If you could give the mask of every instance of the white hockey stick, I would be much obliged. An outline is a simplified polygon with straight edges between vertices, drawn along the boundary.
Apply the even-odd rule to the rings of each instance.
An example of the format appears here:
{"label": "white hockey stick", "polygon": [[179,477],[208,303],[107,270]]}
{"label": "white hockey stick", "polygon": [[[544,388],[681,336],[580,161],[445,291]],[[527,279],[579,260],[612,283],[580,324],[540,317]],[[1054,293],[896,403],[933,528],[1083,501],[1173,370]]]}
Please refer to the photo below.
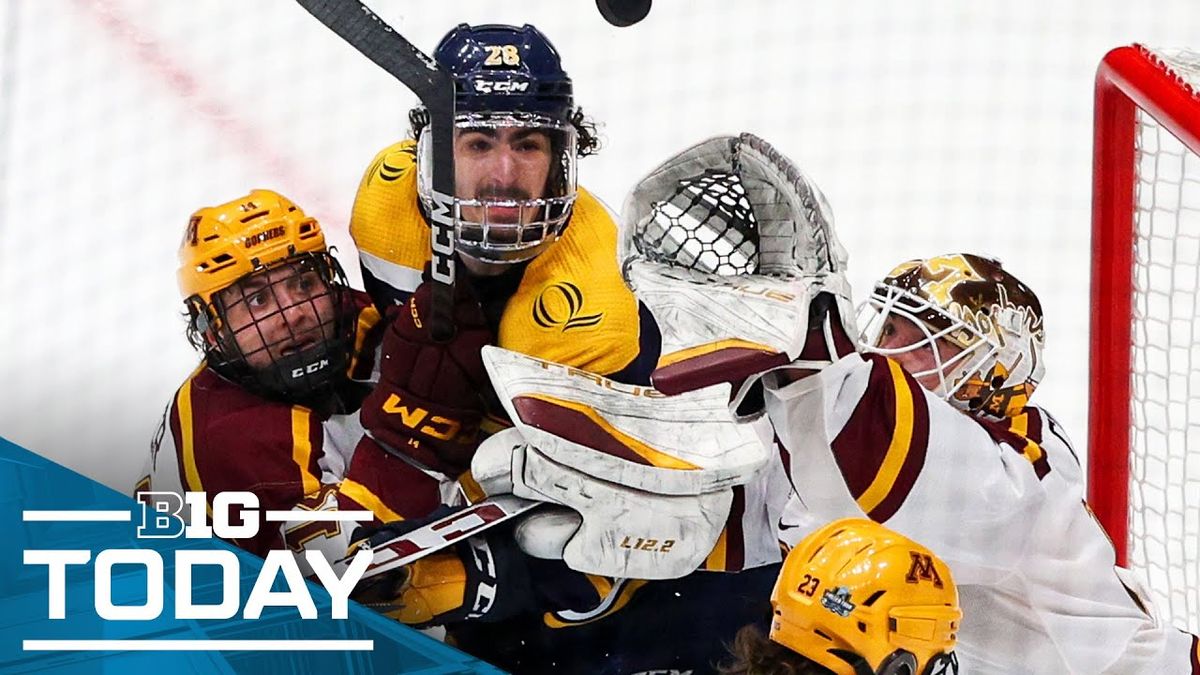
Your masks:
{"label": "white hockey stick", "polygon": [[[363,580],[396,570],[526,512],[544,503],[505,494],[487,498],[376,546],[371,546],[364,541],[359,548],[373,550],[374,558],[362,576]],[[339,566],[348,565],[353,558],[353,554],[337,562]]]}

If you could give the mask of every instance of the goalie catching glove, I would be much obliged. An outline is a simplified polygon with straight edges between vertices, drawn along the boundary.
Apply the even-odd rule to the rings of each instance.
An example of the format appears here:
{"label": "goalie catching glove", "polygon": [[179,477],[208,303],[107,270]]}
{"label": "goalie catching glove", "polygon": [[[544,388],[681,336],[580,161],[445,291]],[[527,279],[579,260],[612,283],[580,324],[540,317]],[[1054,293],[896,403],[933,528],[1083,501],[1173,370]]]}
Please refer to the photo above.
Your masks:
{"label": "goalie catching glove", "polygon": [[452,477],[466,469],[474,450],[478,428],[484,412],[484,392],[489,386],[480,355],[481,348],[495,340],[477,300],[472,296],[469,283],[457,284],[453,311],[456,333],[448,342],[436,342],[430,331],[432,283],[426,278],[405,304],[389,312],[389,322],[382,345],[379,383],[363,404],[361,417],[364,427],[391,452],[405,455],[427,467]]}
{"label": "goalie catching glove", "polygon": [[845,273],[847,257],[834,231],[830,210],[822,193],[792,162],[756,135],[745,134],[712,138],[672,157],[640,181],[625,200],[622,217],[625,227],[621,253],[626,281],[653,313],[662,331],[662,357],[652,379],[658,390],[672,395],[722,382],[732,384],[736,403],[742,401],[763,372],[783,367],[819,369],[853,350],[853,309]]}

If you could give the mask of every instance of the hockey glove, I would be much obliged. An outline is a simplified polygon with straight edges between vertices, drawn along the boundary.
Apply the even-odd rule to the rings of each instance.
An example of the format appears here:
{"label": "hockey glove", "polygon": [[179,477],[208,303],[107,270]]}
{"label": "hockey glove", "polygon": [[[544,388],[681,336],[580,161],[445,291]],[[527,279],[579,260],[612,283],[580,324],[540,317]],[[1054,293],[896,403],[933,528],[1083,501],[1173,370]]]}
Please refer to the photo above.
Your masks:
{"label": "hockey glove", "polygon": [[[469,619],[502,618],[517,609],[513,604],[527,602],[530,598],[529,574],[523,558],[512,543],[510,530],[499,528],[502,532],[490,532],[473,537],[448,549],[431,554],[391,574],[383,574],[361,581],[351,598],[408,625],[424,627]],[[452,512],[451,507],[441,507],[425,518],[393,522],[374,528],[360,527],[354,532],[352,550],[364,546],[378,546]]]}
{"label": "hockey glove", "polygon": [[435,342],[430,331],[431,283],[426,279],[404,305],[390,312],[382,345],[379,383],[363,404],[361,417],[364,427],[390,451],[403,454],[432,469],[453,477],[466,469],[475,447],[477,432],[484,410],[484,393],[489,386],[480,351],[483,346],[494,342],[495,337],[467,283],[457,284],[454,311],[455,334],[448,342]]}

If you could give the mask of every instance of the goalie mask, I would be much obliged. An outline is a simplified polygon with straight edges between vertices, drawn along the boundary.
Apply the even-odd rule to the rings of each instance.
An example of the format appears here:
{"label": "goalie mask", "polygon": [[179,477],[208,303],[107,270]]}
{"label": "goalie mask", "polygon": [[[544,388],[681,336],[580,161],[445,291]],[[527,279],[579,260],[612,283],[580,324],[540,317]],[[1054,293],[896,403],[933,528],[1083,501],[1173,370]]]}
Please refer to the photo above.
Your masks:
{"label": "goalie mask", "polygon": [[822,193],[792,162],[753,134],[711,138],[671,158],[638,183],[623,205],[621,254],[626,282],[654,314],[662,332],[662,357],[653,378],[655,386],[669,394],[723,381],[741,384],[748,377],[792,362],[801,356],[810,326],[810,304],[822,291],[835,301],[843,321],[853,316],[845,277],[846,255],[835,235],[830,210]]}
{"label": "goalie mask", "polygon": [[435,49],[434,59],[453,76],[456,90],[454,151],[456,195],[452,198],[433,192],[432,133],[427,127],[418,133],[418,194],[429,214],[449,210],[454,220],[457,252],[485,263],[517,263],[531,259],[557,240],[568,222],[576,196],[577,129],[572,122],[573,109],[572,84],[553,45],[533,26],[488,25],[473,27],[463,24],[451,31]]}
{"label": "goalie mask", "polygon": [[768,637],[839,675],[953,675],[959,671],[954,651],[961,614],[956,587],[946,564],[925,547],[866,518],[837,520],[809,535],[788,553],[771,596],[773,619]]}
{"label": "goalie mask", "polygon": [[311,403],[327,395],[346,372],[353,327],[343,306],[346,283],[340,266],[328,252],[320,225],[282,195],[268,190],[256,190],[245,196],[221,205],[198,209],[191,217],[179,254],[178,282],[189,313],[189,337],[193,344],[204,351],[210,365],[224,376],[256,393],[293,403]]}
{"label": "goalie mask", "polygon": [[962,410],[1000,418],[1019,414],[1044,374],[1042,354],[1045,340],[1042,309],[1035,294],[994,260],[970,254],[950,254],[902,263],[876,285],[859,318],[864,327],[859,339],[864,349],[898,359],[924,386]]}

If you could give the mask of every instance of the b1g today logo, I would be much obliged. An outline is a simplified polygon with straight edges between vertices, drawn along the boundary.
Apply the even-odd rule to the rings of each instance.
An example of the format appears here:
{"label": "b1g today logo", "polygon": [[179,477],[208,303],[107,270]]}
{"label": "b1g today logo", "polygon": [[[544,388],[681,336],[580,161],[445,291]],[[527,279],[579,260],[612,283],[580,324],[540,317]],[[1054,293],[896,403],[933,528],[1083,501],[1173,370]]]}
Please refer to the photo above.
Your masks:
{"label": "b1g today logo", "polygon": [[[370,550],[360,550],[347,560],[329,561],[320,551],[306,550],[300,555],[284,549],[268,552],[243,604],[242,556],[226,548],[185,548],[163,552],[150,548],[111,548],[99,550],[60,548],[27,549],[22,553],[25,566],[45,566],[47,583],[46,619],[65,620],[69,602],[76,613],[83,602],[93,607],[100,618],[113,621],[152,621],[166,614],[177,619],[259,619],[266,607],[293,607],[303,620],[320,618],[301,568],[301,560],[331,596],[329,619],[347,619],[349,595],[373,559]],[[373,519],[369,511],[260,510],[257,496],[249,492],[224,492],[208,495],[202,492],[175,493],[155,491],[138,493],[138,506],[125,511],[23,511],[25,522],[136,522],[135,537],[141,540],[177,538],[247,540],[258,536],[262,524],[316,522],[359,522]],[[178,649],[246,648],[222,644],[246,641],[150,640],[24,640],[25,650],[159,648],[169,642],[184,643]],[[123,566],[122,583],[128,585],[128,568],[135,565],[144,569],[145,591],[143,604],[115,603],[113,597],[114,566]],[[68,597],[68,571],[79,566],[91,566],[95,581],[93,597]],[[215,599],[209,583],[203,598],[194,597],[193,580],[201,567],[205,580],[220,578],[219,597]],[[163,555],[173,556],[173,604],[165,606],[165,577],[168,566]],[[342,649],[371,649],[370,641],[336,641]],[[249,641],[272,644],[255,648],[278,648],[288,640]]]}

